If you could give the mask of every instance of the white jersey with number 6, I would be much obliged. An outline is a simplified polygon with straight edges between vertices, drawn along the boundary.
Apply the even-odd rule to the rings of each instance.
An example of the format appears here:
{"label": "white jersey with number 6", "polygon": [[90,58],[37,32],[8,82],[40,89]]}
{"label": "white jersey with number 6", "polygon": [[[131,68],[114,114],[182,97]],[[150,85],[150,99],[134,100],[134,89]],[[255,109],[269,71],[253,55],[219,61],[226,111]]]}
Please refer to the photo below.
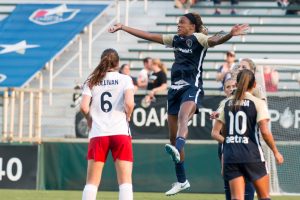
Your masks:
{"label": "white jersey with number 6", "polygon": [[89,134],[89,138],[97,137],[101,136],[122,135],[130,135],[130,131],[126,117],[124,106],[124,96],[125,90],[130,89],[134,89],[131,77],[121,74],[117,72],[107,72],[105,78],[97,85],[95,85],[91,90],[86,83],[83,90],[83,95],[87,95],[92,97],[90,109],[90,114],[92,118],[92,127]]}

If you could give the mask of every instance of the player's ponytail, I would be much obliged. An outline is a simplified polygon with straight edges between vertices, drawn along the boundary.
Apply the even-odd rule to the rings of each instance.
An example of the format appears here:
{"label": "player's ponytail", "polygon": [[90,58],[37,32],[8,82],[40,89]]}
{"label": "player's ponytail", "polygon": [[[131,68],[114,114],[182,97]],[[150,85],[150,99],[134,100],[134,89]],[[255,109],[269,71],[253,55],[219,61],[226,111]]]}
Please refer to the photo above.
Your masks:
{"label": "player's ponytail", "polygon": [[195,28],[195,32],[199,33],[202,32],[203,27],[204,27],[201,17],[198,13],[192,13],[195,19],[196,19]]}
{"label": "player's ponytail", "polygon": [[238,73],[237,78],[237,85],[236,92],[234,96],[233,103],[234,106],[231,108],[234,108],[234,110],[238,110],[240,106],[241,101],[244,99],[245,95],[246,92],[254,87],[255,81],[255,76],[253,72],[247,69],[245,69]]}
{"label": "player's ponytail", "polygon": [[105,76],[107,72],[118,67],[119,63],[119,56],[115,49],[105,49],[101,56],[101,60],[97,67],[94,70],[89,77],[86,82],[88,82],[88,87],[89,85],[90,89],[94,86],[100,83],[100,81],[102,81]]}
{"label": "player's ponytail", "polygon": [[193,23],[195,26],[195,32],[200,33],[202,30],[204,26],[203,27],[203,23],[200,15],[199,14],[194,12],[195,13],[189,13],[182,15],[188,18],[192,25]]}

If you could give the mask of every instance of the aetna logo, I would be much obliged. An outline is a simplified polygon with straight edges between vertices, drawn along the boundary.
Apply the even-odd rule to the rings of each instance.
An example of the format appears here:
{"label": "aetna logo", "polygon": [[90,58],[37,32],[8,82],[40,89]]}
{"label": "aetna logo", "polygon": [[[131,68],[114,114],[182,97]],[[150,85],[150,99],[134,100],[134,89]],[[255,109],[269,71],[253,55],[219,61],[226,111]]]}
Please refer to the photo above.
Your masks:
{"label": "aetna logo", "polygon": [[249,140],[249,139],[248,137],[235,135],[236,136],[227,136],[226,139],[226,143],[239,143],[248,144]]}

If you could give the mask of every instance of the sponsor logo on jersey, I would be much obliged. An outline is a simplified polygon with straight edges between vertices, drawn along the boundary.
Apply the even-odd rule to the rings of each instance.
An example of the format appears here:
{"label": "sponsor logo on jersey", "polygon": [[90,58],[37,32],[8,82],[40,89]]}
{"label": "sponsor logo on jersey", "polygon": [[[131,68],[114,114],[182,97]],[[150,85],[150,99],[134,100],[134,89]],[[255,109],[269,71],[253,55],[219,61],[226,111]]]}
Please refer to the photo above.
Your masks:
{"label": "sponsor logo on jersey", "polygon": [[174,48],[174,51],[180,51],[180,52],[188,54],[192,54],[193,53],[192,49],[185,49],[178,47],[179,48]]}
{"label": "sponsor logo on jersey", "polygon": [[54,8],[48,9],[39,9],[34,12],[33,13],[29,18],[30,21],[39,25],[50,25],[68,21],[74,18],[76,15],[80,10],[81,9],[72,9],[68,8],[66,4],[63,4]]}
{"label": "sponsor logo on jersey", "polygon": [[249,138],[245,136],[240,136],[237,135],[233,136],[227,136],[226,139],[226,143],[237,143],[248,144],[249,142]]}

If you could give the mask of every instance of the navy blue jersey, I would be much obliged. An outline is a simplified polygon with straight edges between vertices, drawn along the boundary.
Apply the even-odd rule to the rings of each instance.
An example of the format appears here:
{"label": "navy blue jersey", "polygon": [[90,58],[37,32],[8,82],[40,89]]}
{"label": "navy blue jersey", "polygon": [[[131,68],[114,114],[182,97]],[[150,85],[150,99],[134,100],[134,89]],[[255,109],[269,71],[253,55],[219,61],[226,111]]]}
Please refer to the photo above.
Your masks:
{"label": "navy blue jersey", "polygon": [[258,122],[264,119],[269,119],[268,110],[265,101],[262,100],[255,97],[251,94],[247,92],[244,100],[240,103],[240,107],[238,110],[232,109],[233,103],[233,99],[229,98],[224,104],[224,108],[221,113],[219,118],[224,124],[225,122],[226,132],[223,149],[224,163],[244,163],[263,162],[265,161],[259,138]]}
{"label": "navy blue jersey", "polygon": [[197,87],[202,89],[203,82],[202,79],[202,66],[206,53],[208,46],[207,41],[209,37],[201,33],[195,33],[192,35],[183,37],[178,35],[163,35],[163,40],[165,45],[172,47],[174,48],[175,61],[172,66],[171,71],[171,84],[172,84],[171,88],[178,86],[193,85]]}

